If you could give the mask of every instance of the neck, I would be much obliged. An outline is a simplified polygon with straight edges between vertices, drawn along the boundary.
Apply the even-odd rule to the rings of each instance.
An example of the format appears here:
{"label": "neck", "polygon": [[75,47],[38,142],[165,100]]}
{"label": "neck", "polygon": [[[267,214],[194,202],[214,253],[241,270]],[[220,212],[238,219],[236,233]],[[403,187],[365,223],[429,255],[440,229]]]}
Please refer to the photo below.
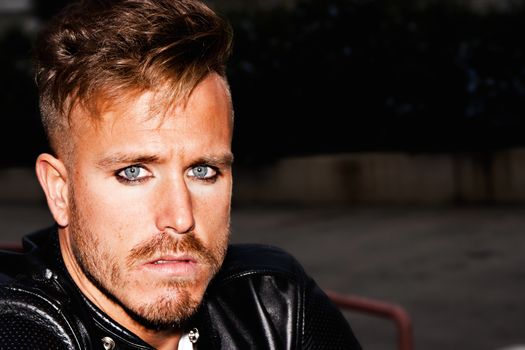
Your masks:
{"label": "neck", "polygon": [[177,329],[166,331],[157,331],[146,328],[136,321],[119,305],[98,289],[84,274],[73,254],[70,241],[67,234],[64,232],[65,228],[59,228],[59,238],[61,254],[68,272],[77,286],[84,295],[87,298],[95,305],[112,319],[155,348],[160,350],[169,349],[176,349],[181,336],[181,331]]}

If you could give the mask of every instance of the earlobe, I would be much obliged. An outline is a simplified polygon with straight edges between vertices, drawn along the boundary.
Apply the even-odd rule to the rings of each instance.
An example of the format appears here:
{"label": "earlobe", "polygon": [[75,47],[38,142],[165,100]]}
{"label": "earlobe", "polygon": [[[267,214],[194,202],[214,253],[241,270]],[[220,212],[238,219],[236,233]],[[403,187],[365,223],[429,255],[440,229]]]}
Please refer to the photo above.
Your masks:
{"label": "earlobe", "polygon": [[38,179],[47,199],[48,206],[55,220],[59,226],[64,227],[68,225],[69,219],[67,173],[66,167],[62,161],[49,154],[45,153],[40,155],[37,159],[35,168]]}

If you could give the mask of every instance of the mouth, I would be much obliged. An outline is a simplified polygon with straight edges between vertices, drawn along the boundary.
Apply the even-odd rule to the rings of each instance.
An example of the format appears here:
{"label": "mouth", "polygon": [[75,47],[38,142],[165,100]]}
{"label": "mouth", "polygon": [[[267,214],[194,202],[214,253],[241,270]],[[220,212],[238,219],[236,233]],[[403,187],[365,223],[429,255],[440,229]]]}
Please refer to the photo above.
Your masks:
{"label": "mouth", "polygon": [[150,272],[165,275],[170,275],[175,276],[186,277],[194,275],[197,271],[198,265],[198,260],[188,255],[165,255],[151,260],[142,265],[142,268]]}
{"label": "mouth", "polygon": [[186,255],[168,255],[160,257],[147,262],[147,264],[158,264],[177,263],[196,263],[196,259],[190,256]]}

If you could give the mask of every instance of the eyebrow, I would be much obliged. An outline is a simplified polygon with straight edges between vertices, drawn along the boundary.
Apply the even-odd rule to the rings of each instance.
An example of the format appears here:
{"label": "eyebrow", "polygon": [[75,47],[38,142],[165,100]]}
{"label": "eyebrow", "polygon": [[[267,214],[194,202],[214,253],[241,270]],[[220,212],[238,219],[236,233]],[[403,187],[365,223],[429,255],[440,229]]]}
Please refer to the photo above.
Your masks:
{"label": "eyebrow", "polygon": [[159,161],[159,157],[155,155],[140,155],[126,154],[116,153],[118,154],[113,154],[103,158],[96,162],[99,167],[104,168],[110,167],[119,164],[137,164],[154,163]]}
{"label": "eyebrow", "polygon": [[[139,155],[116,153],[103,158],[96,162],[98,167],[105,168],[121,164],[145,164],[158,163],[161,159],[156,155]],[[192,163],[196,165],[201,164],[208,164],[216,166],[223,166],[230,167],[233,163],[234,157],[232,153],[226,153],[219,155],[206,155],[199,158]]]}
{"label": "eyebrow", "polygon": [[234,157],[232,153],[224,153],[226,154],[218,155],[214,155],[204,156],[199,158],[195,161],[192,163],[196,165],[201,164],[207,164],[215,166],[231,167],[233,163],[234,159]]}

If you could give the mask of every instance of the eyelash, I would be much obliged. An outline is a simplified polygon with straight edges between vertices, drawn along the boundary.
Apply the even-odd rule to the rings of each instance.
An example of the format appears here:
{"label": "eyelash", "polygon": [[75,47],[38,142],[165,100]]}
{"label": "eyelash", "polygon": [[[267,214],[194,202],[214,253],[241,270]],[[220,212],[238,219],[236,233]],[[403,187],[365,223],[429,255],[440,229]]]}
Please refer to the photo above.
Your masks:
{"label": "eyelash", "polygon": [[137,185],[142,183],[145,181],[149,180],[150,177],[153,177],[151,176],[146,176],[132,180],[126,178],[126,177],[119,175],[119,174],[127,169],[135,167],[140,169],[144,171],[149,171],[142,165],[138,164],[134,164],[120,169],[116,171],[115,172],[115,176],[118,181],[124,184],[133,185]]}
{"label": "eyelash", "polygon": [[[124,184],[133,185],[140,184],[150,179],[153,176],[146,176],[132,180],[128,179],[125,177],[120,175],[120,173],[130,168],[134,167],[139,168],[142,170],[147,171],[147,169],[142,165],[138,164],[134,164],[120,169],[115,171],[115,176],[118,181]],[[211,169],[215,174],[207,178],[200,178],[194,175],[195,176],[189,176],[196,181],[200,181],[208,183],[214,183],[218,178],[221,174],[220,170],[217,167],[205,164],[198,164],[190,167],[190,171],[198,167],[206,167]]]}
{"label": "eyelash", "polygon": [[213,183],[217,180],[221,173],[217,167],[209,165],[210,164],[197,164],[190,167],[190,171],[198,167],[204,167],[209,168],[215,173],[214,175],[209,177],[210,178],[199,178],[196,176],[190,176],[191,178],[196,180],[197,181],[201,181],[207,183]]}

